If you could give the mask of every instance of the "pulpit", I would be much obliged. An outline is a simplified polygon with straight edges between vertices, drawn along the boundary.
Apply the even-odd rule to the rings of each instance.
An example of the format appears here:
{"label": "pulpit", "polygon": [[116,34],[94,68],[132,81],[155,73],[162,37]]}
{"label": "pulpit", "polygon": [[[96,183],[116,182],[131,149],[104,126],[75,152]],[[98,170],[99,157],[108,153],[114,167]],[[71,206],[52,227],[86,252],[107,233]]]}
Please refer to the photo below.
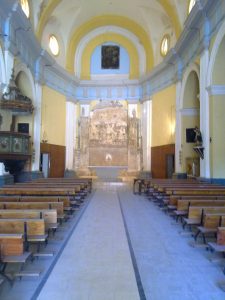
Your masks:
{"label": "pulpit", "polygon": [[7,170],[11,174],[15,174],[19,172],[23,169],[25,164],[27,160],[31,158],[30,149],[30,136],[27,134],[15,132],[5,131],[0,131],[0,162],[4,163],[6,172]]}

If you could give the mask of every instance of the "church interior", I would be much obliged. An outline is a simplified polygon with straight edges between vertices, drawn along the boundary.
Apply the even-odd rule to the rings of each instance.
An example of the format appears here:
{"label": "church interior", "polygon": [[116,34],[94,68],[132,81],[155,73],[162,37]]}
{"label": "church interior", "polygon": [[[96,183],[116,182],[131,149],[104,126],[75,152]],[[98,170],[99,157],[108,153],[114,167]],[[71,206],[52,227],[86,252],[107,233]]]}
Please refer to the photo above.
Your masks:
{"label": "church interior", "polygon": [[0,300],[56,299],[81,300],[159,300],[225,300],[225,120],[225,1],[220,0],[25,0],[0,0]]}

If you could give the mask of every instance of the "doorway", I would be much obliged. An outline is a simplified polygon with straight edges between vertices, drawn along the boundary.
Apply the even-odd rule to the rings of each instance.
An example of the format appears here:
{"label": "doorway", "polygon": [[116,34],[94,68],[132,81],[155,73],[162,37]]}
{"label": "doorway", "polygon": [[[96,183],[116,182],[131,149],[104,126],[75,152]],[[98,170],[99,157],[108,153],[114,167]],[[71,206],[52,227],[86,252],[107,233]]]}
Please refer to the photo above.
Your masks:
{"label": "doorway", "polygon": [[172,178],[173,174],[175,170],[175,158],[174,154],[170,154],[166,155],[166,178]]}
{"label": "doorway", "polygon": [[41,153],[40,158],[40,170],[43,174],[44,178],[48,178],[49,177],[50,167],[50,154],[48,153]]}

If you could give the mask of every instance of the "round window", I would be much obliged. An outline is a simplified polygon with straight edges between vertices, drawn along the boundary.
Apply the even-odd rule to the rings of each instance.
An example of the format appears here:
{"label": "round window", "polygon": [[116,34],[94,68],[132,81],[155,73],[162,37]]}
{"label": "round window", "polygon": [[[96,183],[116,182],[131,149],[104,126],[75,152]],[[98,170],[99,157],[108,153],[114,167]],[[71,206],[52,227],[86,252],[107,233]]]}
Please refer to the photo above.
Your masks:
{"label": "round window", "polygon": [[49,47],[53,55],[56,56],[59,54],[59,44],[57,38],[53,35],[52,34],[49,38]]}
{"label": "round window", "polygon": [[189,14],[194,6],[196,2],[196,0],[191,0],[189,1],[188,14]]}
{"label": "round window", "polygon": [[169,35],[165,35],[162,40],[160,50],[162,56],[166,56],[169,50],[170,39]]}
{"label": "round window", "polygon": [[27,17],[28,19],[30,15],[30,10],[28,0],[20,0],[20,3],[23,11]]}

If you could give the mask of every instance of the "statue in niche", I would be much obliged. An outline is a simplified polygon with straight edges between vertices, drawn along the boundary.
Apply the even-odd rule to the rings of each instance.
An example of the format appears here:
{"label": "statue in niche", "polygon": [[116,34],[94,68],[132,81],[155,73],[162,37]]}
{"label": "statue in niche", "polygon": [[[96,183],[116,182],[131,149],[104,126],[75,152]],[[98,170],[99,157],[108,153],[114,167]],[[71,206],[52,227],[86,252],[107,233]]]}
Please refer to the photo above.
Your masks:
{"label": "statue in niche", "polygon": [[82,107],[81,114],[84,118],[85,115],[85,109],[86,108]]}
{"label": "statue in niche", "polygon": [[132,117],[135,118],[136,118],[136,110],[134,108],[132,111]]}
{"label": "statue in niche", "polygon": [[195,127],[194,131],[195,133],[195,139],[194,140],[197,146],[202,146],[202,141],[203,143],[202,136],[200,129],[196,126]]}

